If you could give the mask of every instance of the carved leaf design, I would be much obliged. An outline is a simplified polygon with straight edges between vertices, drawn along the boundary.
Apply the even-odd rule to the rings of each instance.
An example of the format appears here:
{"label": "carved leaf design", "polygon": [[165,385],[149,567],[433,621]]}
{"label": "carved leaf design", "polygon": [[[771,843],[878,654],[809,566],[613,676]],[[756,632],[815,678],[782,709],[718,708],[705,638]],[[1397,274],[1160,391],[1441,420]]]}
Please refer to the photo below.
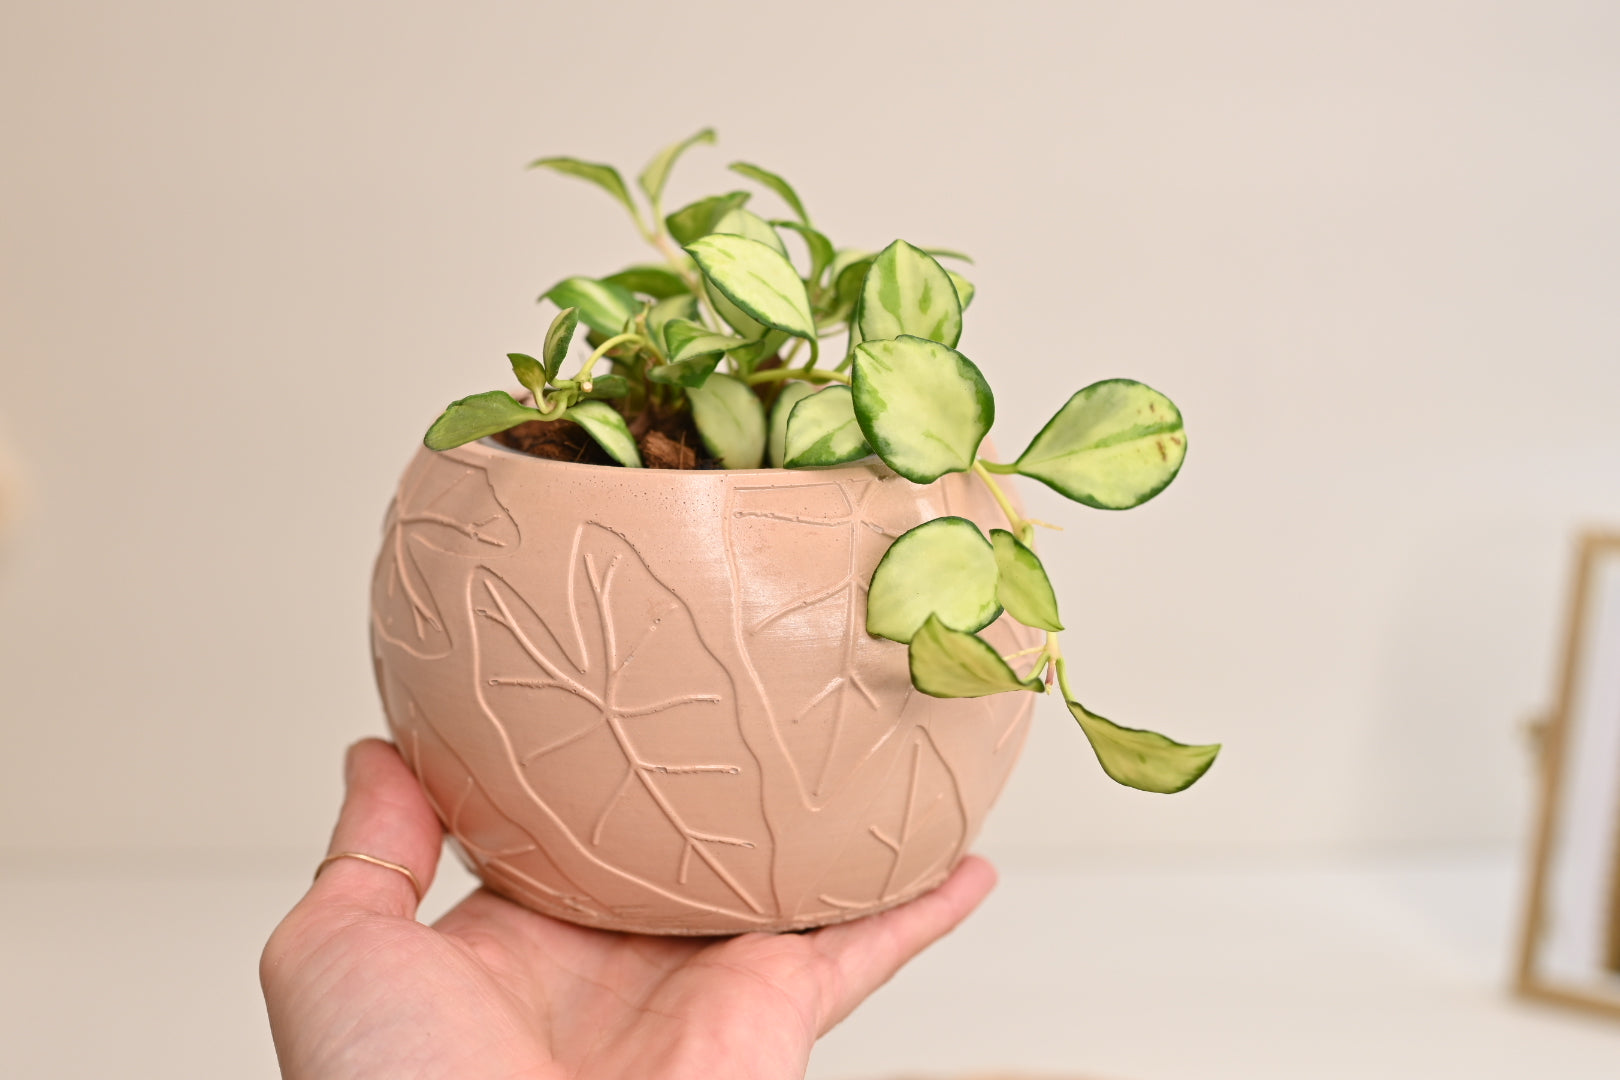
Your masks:
{"label": "carved leaf design", "polygon": [[795,669],[804,676],[796,681],[773,679],[778,697],[770,702],[776,727],[791,760],[805,805],[818,808],[835,796],[844,782],[895,732],[894,715],[885,716],[879,701],[900,699],[910,692],[903,648],[871,637],[865,631],[866,592],[873,568],[894,538],[918,521],[916,506],[890,497],[889,486],[903,481],[874,479],[737,490],[731,511],[731,530],[744,643],[757,670]]}
{"label": "carved leaf design", "polygon": [[428,567],[434,559],[444,556],[485,559],[515,552],[521,543],[517,525],[496,495],[485,470],[448,454],[423,454],[414,461],[385,519],[385,540],[375,566],[372,595],[373,626],[377,635],[421,658],[439,658],[451,652],[451,637],[431,587]]}
{"label": "carved leaf design", "polygon": [[[774,907],[758,766],[742,738],[731,679],[700,639],[689,607],[659,580],[628,541],[600,525],[585,523],[577,529],[555,595],[545,598],[544,617],[509,581],[488,568],[480,568],[470,583],[479,694],[486,712],[500,728],[527,793],[563,828],[576,855],[621,878],[700,908],[756,918]],[[596,900],[622,913],[642,895],[632,888],[607,896],[594,886]],[[617,864],[606,861],[608,851],[627,852]]]}

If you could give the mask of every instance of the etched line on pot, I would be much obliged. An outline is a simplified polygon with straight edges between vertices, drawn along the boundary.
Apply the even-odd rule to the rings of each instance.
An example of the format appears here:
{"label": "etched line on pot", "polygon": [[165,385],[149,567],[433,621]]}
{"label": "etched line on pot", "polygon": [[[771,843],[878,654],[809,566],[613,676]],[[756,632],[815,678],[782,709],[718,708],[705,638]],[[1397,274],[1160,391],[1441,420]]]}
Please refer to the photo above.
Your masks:
{"label": "etched line on pot", "polygon": [[[664,604],[654,609],[654,623],[685,606],[651,571],[633,547],[616,531],[598,527],[590,532],[613,545],[608,551],[585,551],[581,540],[571,547],[580,554],[575,564],[584,602],[570,607],[571,615],[589,612],[603,645],[601,670],[584,672],[576,680],[546,655],[548,645],[560,647],[557,637],[517,590],[488,567],[479,568],[487,605],[473,604],[482,624],[498,624],[517,647],[522,660],[535,664],[552,679],[527,679],[497,670],[480,681],[481,686],[564,691],[596,712],[591,721],[538,749],[554,751],[605,729],[626,767],[616,790],[589,822],[585,832],[592,847],[602,843],[615,811],[635,791],[640,791],[675,832],[683,853],[690,845],[719,884],[756,916],[765,910],[735,871],[708,849],[713,846],[752,850],[756,842],[699,828],[690,823],[655,778],[688,775],[738,776],[743,770],[737,763],[658,761],[641,754],[625,722],[682,707],[723,705],[726,699],[715,693],[690,692],[640,704],[620,703],[619,680],[634,652],[620,655],[626,640],[617,608],[638,607],[638,601],[617,599],[625,566],[639,563],[638,580],[663,592]],[[734,909],[666,890],[644,877],[577,848],[589,861],[618,877],[701,910],[732,915]],[[544,755],[531,751],[513,760],[521,785],[566,836],[572,830],[538,794],[526,773]],[[632,650],[641,649],[654,630],[651,626],[636,638]],[[486,713],[499,720],[492,703],[481,695]],[[511,735],[497,722],[510,752]],[[537,625],[544,634],[537,639],[528,626]],[[582,624],[580,645],[587,643]],[[535,685],[560,681],[560,686]]]}

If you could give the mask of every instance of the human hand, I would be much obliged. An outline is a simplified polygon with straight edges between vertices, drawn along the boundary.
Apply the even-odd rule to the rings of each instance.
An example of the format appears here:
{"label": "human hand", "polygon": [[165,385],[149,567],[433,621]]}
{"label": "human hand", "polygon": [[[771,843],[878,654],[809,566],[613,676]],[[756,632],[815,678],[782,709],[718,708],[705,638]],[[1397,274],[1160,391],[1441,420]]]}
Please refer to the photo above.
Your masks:
{"label": "human hand", "polygon": [[[803,1078],[812,1044],[926,946],[953,929],[992,889],[996,876],[988,863],[971,855],[939,889],[886,912],[800,934],[752,933],[730,938],[654,937],[589,929],[535,913],[480,888],[430,927],[414,920],[419,897],[405,874],[347,857],[332,862],[271,936],[261,959],[261,978],[282,1073],[291,1080],[410,1077],[641,1080]],[[347,793],[329,850],[367,853],[410,868],[426,889],[437,866],[444,833],[412,774],[391,745],[371,738],[351,747],[346,763]]]}

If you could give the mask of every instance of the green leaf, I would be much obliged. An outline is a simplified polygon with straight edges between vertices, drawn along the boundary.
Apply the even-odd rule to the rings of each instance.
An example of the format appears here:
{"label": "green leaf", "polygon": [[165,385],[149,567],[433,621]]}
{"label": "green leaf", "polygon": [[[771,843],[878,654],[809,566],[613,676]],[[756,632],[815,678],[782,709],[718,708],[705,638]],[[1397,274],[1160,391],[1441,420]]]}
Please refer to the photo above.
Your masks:
{"label": "green leaf", "polygon": [[610,457],[627,467],[642,467],[642,461],[635,441],[622,415],[611,406],[603,402],[587,400],[567,410],[562,417],[581,426]]}
{"label": "green leaf", "polygon": [[665,323],[663,330],[664,338],[669,347],[669,359],[674,362],[712,354],[719,354],[748,343],[746,339],[715,333],[700,323],[675,319]]}
{"label": "green leaf", "polygon": [[605,190],[625,207],[640,226],[640,217],[628,190],[617,170],[610,165],[587,162],[568,157],[546,157],[531,161],[529,168],[545,168],[590,182]]}
{"label": "green leaf", "polygon": [[787,426],[794,407],[800,400],[816,392],[817,387],[809,383],[790,380],[782,385],[770,412],[768,431],[767,456],[768,464],[772,467],[782,467]]}
{"label": "green leaf", "polygon": [[712,232],[716,223],[732,210],[742,206],[751,198],[748,191],[735,191],[726,194],[706,197],[676,211],[666,217],[665,224],[670,236],[678,243],[684,246]]}
{"label": "green leaf", "polygon": [[668,357],[669,350],[663,329],[673,320],[697,321],[698,317],[698,302],[696,297],[690,294],[669,298],[656,302],[648,313],[645,322],[655,348],[662,355]]}
{"label": "green leaf", "polygon": [[448,450],[508,429],[529,420],[542,417],[538,410],[522,405],[504,391],[489,391],[452,402],[430,427],[424,438],[424,445],[435,451]]}
{"label": "green leaf", "polygon": [[507,354],[515,375],[520,383],[534,394],[536,400],[540,400],[548,380],[547,372],[541,362],[526,354],[516,353]]}
{"label": "green leaf", "polygon": [[859,302],[859,329],[862,340],[873,341],[911,335],[954,347],[960,339],[962,324],[961,303],[948,273],[927,253],[898,239],[877,257],[866,276]]}
{"label": "green leaf", "polygon": [[760,467],[765,450],[766,428],[763,404],[748,385],[735,377],[723,374],[713,374],[699,387],[688,388],[686,392],[692,406],[694,421],[709,453],[728,469],[752,469]]}
{"label": "green leaf", "polygon": [[810,219],[798,195],[789,183],[778,175],[762,168],[745,162],[734,162],[728,166],[731,170],[756,181],[779,195],[790,207],[803,225],[810,226]]}
{"label": "green leaf", "polygon": [[975,635],[951,629],[936,616],[930,615],[911,640],[908,655],[912,683],[919,690],[934,697],[951,698],[979,697],[1003,692],[1023,690],[1045,692],[1044,684],[1038,675],[1027,680],[1021,679],[991,645]]}
{"label": "green leaf", "polygon": [[867,629],[871,635],[908,643],[929,616],[936,615],[950,628],[971,633],[989,625],[1002,612],[996,597],[997,571],[994,550],[975,524],[962,517],[946,516],[927,521],[901,535],[890,546],[874,570],[868,592]]}
{"label": "green leaf", "polygon": [[1068,706],[1091,745],[1106,774],[1122,785],[1149,792],[1169,794],[1184,790],[1198,780],[1212,765],[1221,748],[1219,744],[1195,745],[1182,744],[1155,732],[1124,727],[1090,712],[1077,702],[1069,701]]}
{"label": "green leaf", "polygon": [[631,267],[600,279],[605,283],[618,286],[631,292],[641,294],[657,300],[690,294],[686,280],[672,270],[661,266],[641,265]]}
{"label": "green leaf", "polygon": [[[576,307],[564,307],[548,327],[543,346],[542,361],[545,378],[549,380],[556,378],[568,353],[580,319],[580,310]],[[530,387],[538,394],[538,388]]]}
{"label": "green leaf", "polygon": [[627,396],[630,386],[629,382],[624,376],[616,374],[595,375],[591,380],[592,390],[582,393],[582,398],[586,400],[603,400],[621,398]]}
{"label": "green leaf", "polygon": [[976,294],[976,290],[972,283],[962,276],[954,271],[946,271],[954,287],[960,302],[961,309],[965,312]]}
{"label": "green leaf", "polygon": [[1180,412],[1168,398],[1144,384],[1126,379],[1112,379],[1093,384],[1075,393],[1037,435],[1015,464],[1019,472],[1042,482],[1071,499],[1099,509],[1127,509],[1146,502],[1170,484],[1182,465],[1187,443]]}
{"label": "green leaf", "polygon": [[931,256],[937,259],[942,258],[949,258],[965,262],[971,265],[975,262],[971,257],[964,253],[952,249],[938,248],[923,249]]}
{"label": "green leaf", "polygon": [[648,369],[647,378],[654,382],[695,388],[703,385],[718,365],[722,357],[721,353],[713,353],[675,362],[657,365]]}
{"label": "green leaf", "polygon": [[1055,594],[1042,564],[1034,552],[1007,530],[993,529],[990,534],[998,569],[997,598],[1001,605],[1017,620],[1027,626],[1052,632],[1062,631]]}
{"label": "green leaf", "polygon": [[990,388],[975,365],[961,354],[941,344],[917,337],[903,336],[892,340],[868,341],[856,346],[852,386],[856,415],[869,444],[891,469],[915,483],[929,483],[945,474],[972,468],[980,444],[994,421],[994,403]]}
{"label": "green leaf", "polygon": [[705,276],[718,291],[756,322],[802,337],[814,336],[815,328],[803,282],[786,258],[765,244],[741,236],[717,233],[700,239],[687,246]]}
{"label": "green leaf", "polygon": [[706,128],[691,136],[659,151],[638,177],[638,183],[656,208],[661,206],[663,190],[671,169],[678,157],[693,145],[702,144],[712,144],[717,140],[713,128]]}
{"label": "green leaf", "polygon": [[712,234],[739,235],[760,242],[770,247],[786,259],[788,251],[779,233],[764,219],[745,209],[738,208],[730,211],[716,222]]}
{"label": "green leaf", "polygon": [[640,305],[632,293],[620,286],[577,276],[565,279],[543,294],[542,299],[548,299],[562,308],[573,307],[578,308],[580,317],[590,329],[606,337],[620,334],[640,310]]}
{"label": "green leaf", "polygon": [[784,446],[784,468],[839,465],[866,457],[872,453],[856,421],[850,390],[847,386],[832,385],[798,402],[789,419]]}
{"label": "green leaf", "polygon": [[787,334],[778,330],[767,330],[758,339],[728,351],[728,355],[736,361],[743,374],[751,374],[761,360],[775,355],[788,338]]}
{"label": "green leaf", "polygon": [[745,343],[742,339],[714,333],[701,324],[672,318],[663,328],[664,338],[669,347],[669,363],[653,367],[648,372],[648,378],[656,382],[694,387],[702,386],[718,364],[726,350]]}
{"label": "green leaf", "polygon": [[856,343],[860,341],[857,323],[853,316],[868,272],[876,256],[870,255],[859,257],[840,265],[839,258],[852,253],[847,251],[837,256],[829,268],[829,276],[833,282],[833,303],[827,312],[827,319],[832,322],[849,319]]}
{"label": "green leaf", "polygon": [[823,272],[836,256],[831,241],[820,232],[806,225],[787,220],[775,220],[770,223],[777,228],[787,228],[796,232],[805,240],[810,257],[811,270],[804,278],[813,284],[820,280]]}

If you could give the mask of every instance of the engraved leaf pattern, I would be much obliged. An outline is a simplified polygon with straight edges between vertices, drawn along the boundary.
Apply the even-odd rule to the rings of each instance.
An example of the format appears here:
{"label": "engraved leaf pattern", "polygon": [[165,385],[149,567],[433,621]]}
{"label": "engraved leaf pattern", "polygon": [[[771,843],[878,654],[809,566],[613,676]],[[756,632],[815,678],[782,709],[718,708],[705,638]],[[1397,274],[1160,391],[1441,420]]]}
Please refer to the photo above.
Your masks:
{"label": "engraved leaf pattern", "polygon": [[516,552],[520,538],[516,523],[496,495],[485,470],[447,454],[421,455],[413,464],[387,514],[384,525],[385,539],[374,570],[372,605],[374,631],[388,641],[422,658],[437,658],[450,654],[452,642],[438,599],[431,590],[423,567],[431,560],[444,557],[487,559]]}
{"label": "engraved leaf pattern", "polygon": [[[526,789],[565,832],[574,854],[627,887],[607,889],[593,882],[590,893],[618,914],[634,916],[641,886],[703,910],[756,918],[774,908],[758,766],[742,738],[731,680],[697,633],[692,613],[621,536],[595,523],[578,526],[558,586],[532,604],[500,573],[481,567],[470,583],[478,690],[485,711],[500,728]],[[607,851],[638,851],[638,865],[613,865]],[[604,785],[599,779],[605,761],[616,778]],[[632,836],[644,841],[636,846],[615,843]],[[705,745],[701,758],[688,746]]]}
{"label": "engraved leaf pattern", "polygon": [[[910,526],[905,507],[891,507],[885,488],[896,482],[874,478],[855,481],[739,490],[733,500],[731,530],[744,643],[757,669],[768,670],[789,664],[806,672],[811,691],[797,699],[771,701],[779,736],[785,743],[805,805],[818,808],[836,796],[846,779],[893,734],[892,720],[885,720],[881,703],[909,693],[902,663],[899,673],[903,685],[895,685],[894,653],[865,632],[866,593],[873,568],[893,539]],[[815,543],[788,549],[809,553],[785,567],[778,556],[792,533],[813,535]],[[804,648],[814,642],[840,642],[836,650]]]}

